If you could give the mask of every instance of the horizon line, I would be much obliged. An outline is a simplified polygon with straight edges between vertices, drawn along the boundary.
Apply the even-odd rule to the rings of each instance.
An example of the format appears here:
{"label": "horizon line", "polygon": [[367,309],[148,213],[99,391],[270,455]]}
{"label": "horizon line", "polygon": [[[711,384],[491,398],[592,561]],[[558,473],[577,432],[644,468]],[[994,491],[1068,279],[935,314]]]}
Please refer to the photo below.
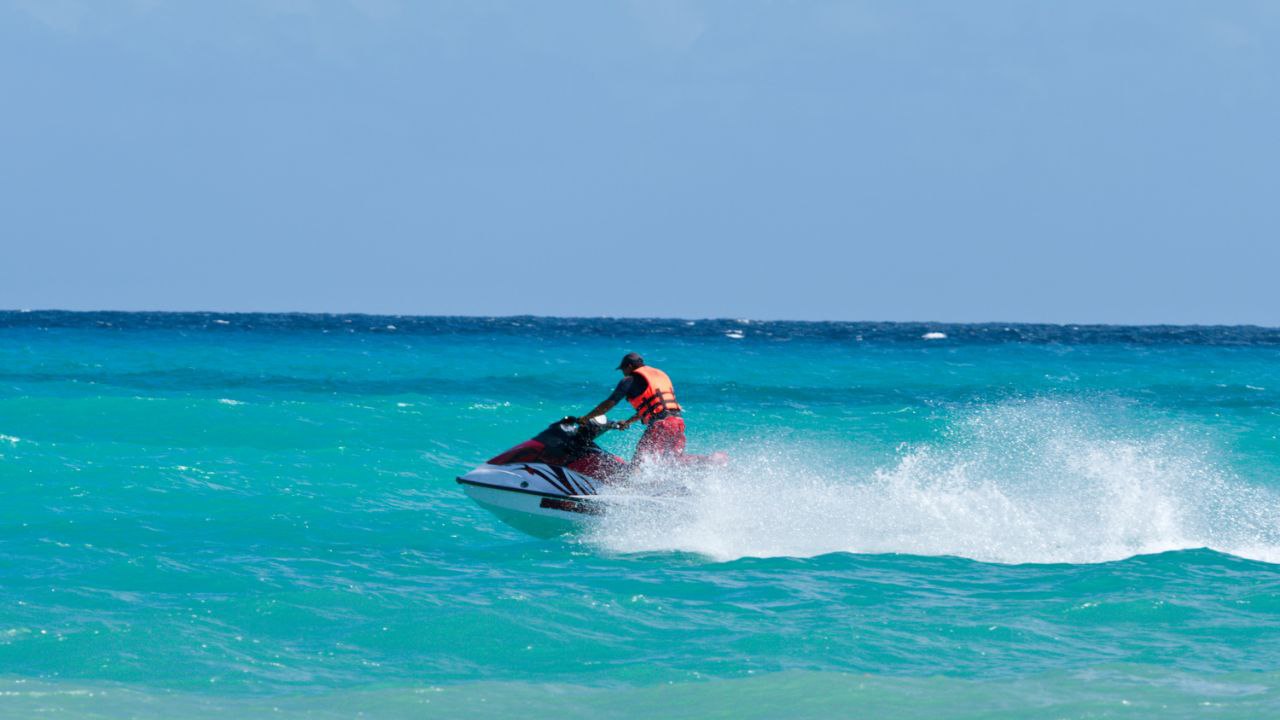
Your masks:
{"label": "horizon line", "polygon": [[390,318],[455,319],[489,320],[502,319],[581,320],[714,322],[755,323],[830,324],[873,324],[976,326],[1004,325],[1009,326],[1047,326],[1081,328],[1253,328],[1276,331],[1280,327],[1253,323],[1135,323],[1012,321],[989,320],[979,321],[903,320],[771,319],[740,317],[684,317],[584,315],[495,314],[491,315],[435,314],[306,311],[241,310],[233,311],[211,310],[124,310],[112,309],[78,310],[55,308],[0,308],[0,314],[23,314],[42,313],[139,315],[144,314],[189,315],[277,315]]}

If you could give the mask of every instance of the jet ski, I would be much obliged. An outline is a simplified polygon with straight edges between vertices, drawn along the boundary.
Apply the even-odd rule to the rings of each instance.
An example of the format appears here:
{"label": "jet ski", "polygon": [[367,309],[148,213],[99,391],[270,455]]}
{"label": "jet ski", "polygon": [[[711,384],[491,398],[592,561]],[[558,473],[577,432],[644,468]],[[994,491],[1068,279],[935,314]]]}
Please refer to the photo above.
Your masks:
{"label": "jet ski", "polygon": [[[610,422],[601,415],[582,425],[570,416],[555,422],[534,437],[492,458],[456,480],[470,498],[504,522],[530,535],[547,538],[575,532],[619,505],[668,503],[688,490],[682,485],[643,489],[630,482],[632,467],[622,459],[601,448],[595,441],[605,431],[623,429],[622,423]],[[680,460],[683,466],[719,465],[728,460],[720,453],[710,457],[688,455]]]}

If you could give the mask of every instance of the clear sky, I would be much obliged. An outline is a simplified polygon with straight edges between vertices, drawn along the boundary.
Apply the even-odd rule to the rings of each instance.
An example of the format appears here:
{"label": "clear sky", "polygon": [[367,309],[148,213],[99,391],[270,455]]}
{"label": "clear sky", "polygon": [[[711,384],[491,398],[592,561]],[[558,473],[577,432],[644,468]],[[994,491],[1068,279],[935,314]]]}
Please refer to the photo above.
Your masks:
{"label": "clear sky", "polygon": [[798,319],[1280,324],[1280,2],[1261,0],[759,2],[278,0],[0,0],[0,308],[349,311],[418,314],[727,317]]}

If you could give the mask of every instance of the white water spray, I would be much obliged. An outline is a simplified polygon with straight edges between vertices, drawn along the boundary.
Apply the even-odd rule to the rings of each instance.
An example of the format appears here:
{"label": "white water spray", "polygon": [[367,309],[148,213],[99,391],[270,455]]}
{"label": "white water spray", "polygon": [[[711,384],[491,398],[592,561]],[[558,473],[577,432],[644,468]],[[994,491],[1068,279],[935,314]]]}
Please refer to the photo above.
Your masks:
{"label": "white water spray", "polygon": [[725,560],[742,557],[813,556],[835,552],[948,555],[1001,563],[1095,563],[1172,550],[1201,547],[1280,564],[1280,520],[1275,512],[1280,493],[1248,484],[1213,464],[1204,445],[1170,430],[1141,437],[1119,435],[1075,403],[1036,401],[1004,404],[984,410],[955,423],[944,442],[903,449],[894,465],[881,468],[824,462],[820,450],[797,448],[735,453],[731,466],[688,481],[693,494],[676,506],[629,505],[606,517],[586,540],[616,552],[685,551]]}

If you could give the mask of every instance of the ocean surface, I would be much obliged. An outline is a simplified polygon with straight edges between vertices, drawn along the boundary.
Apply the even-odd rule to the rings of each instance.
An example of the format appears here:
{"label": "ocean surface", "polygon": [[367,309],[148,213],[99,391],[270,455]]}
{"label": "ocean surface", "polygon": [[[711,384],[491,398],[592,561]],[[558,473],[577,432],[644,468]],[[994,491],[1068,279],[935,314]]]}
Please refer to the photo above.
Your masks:
{"label": "ocean surface", "polygon": [[[1249,327],[1135,327],[291,315],[0,312],[0,718],[267,718],[1280,718],[1280,330]],[[690,452],[727,451],[731,465],[697,481],[686,513],[606,517],[576,538],[537,541],[506,526],[463,495],[454,478],[564,415],[584,413],[611,391],[624,352],[637,351],[673,377],[686,413]],[[640,430],[605,435],[601,444],[629,457]]]}

